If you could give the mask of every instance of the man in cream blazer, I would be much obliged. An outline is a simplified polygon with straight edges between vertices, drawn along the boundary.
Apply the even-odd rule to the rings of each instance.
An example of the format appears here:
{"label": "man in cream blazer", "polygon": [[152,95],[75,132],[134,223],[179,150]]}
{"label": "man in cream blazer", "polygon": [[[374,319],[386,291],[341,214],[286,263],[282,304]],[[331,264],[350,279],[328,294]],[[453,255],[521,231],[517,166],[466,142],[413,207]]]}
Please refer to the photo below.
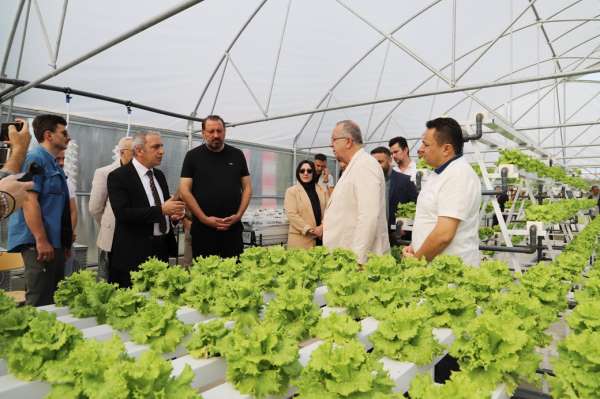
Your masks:
{"label": "man in cream blazer", "polygon": [[108,198],[107,179],[109,174],[117,168],[130,162],[133,156],[132,147],[132,137],[125,137],[120,140],[117,147],[119,152],[120,159],[108,165],[97,169],[94,174],[89,202],[89,210],[94,219],[99,224],[99,232],[97,240],[98,254],[98,278],[102,280],[108,280],[108,271],[109,255],[111,251],[115,225],[115,218]]}
{"label": "man in cream blazer", "polygon": [[330,248],[344,248],[352,250],[357,256],[358,264],[365,264],[369,253],[380,255],[390,250],[387,228],[386,211],[385,179],[381,168],[377,161],[362,149],[362,135],[359,127],[355,122],[347,120],[337,123],[332,133],[331,144],[336,158],[347,165],[341,178],[334,189],[325,212],[323,223],[323,246]]}

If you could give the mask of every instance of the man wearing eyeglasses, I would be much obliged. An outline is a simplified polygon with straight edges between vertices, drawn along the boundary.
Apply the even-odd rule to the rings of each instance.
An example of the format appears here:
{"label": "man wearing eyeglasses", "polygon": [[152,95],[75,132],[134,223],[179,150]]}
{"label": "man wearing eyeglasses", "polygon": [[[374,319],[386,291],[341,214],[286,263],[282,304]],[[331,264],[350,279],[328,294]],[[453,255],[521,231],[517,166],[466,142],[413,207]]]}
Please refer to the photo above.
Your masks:
{"label": "man wearing eyeglasses", "polygon": [[26,298],[27,305],[38,306],[53,304],[53,296],[59,282],[64,278],[65,256],[72,246],[72,231],[69,196],[65,174],[56,162],[56,156],[68,147],[69,137],[66,129],[67,121],[60,116],[54,115],[38,115],[32,123],[36,139],[40,145],[28,152],[21,172],[29,171],[31,165],[35,163],[43,170],[42,174],[33,176],[34,187],[28,192],[22,208],[9,218],[8,247],[9,252],[20,252],[25,266]]}
{"label": "man wearing eyeglasses", "polygon": [[385,180],[382,169],[376,160],[364,151],[361,130],[355,122],[348,120],[337,123],[332,133],[331,144],[334,154],[339,161],[347,164],[343,174],[337,184],[326,209],[323,224],[323,245],[329,248],[344,248],[352,250],[356,254],[359,265],[366,263],[368,254],[384,254],[390,250],[387,227],[386,216]]}
{"label": "man wearing eyeglasses", "polygon": [[133,158],[132,144],[133,140],[131,137],[124,137],[118,143],[117,148],[119,155],[119,159],[110,164],[97,169],[94,174],[89,201],[89,210],[92,216],[99,226],[99,232],[97,240],[98,254],[98,268],[97,277],[101,280],[108,280],[109,261],[115,227],[115,217],[108,196],[107,180],[110,173],[119,167],[128,164]]}
{"label": "man wearing eyeglasses", "polygon": [[192,225],[191,229],[193,257],[216,255],[223,257],[237,257],[243,250],[241,219],[249,204],[252,192],[251,180],[246,160],[242,151],[225,143],[225,128],[223,119],[217,115],[209,115],[202,121],[202,132],[205,143],[191,150],[186,154],[181,172],[180,189],[181,196],[192,215]]}

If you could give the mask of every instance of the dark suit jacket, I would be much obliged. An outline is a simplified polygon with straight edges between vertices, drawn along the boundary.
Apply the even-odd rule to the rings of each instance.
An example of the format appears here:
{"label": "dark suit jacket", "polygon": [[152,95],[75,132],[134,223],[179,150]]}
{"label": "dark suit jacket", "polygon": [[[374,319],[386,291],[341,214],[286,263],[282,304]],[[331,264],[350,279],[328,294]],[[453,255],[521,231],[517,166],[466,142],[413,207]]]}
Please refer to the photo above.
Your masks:
{"label": "dark suit jacket", "polygon": [[[134,270],[150,256],[156,256],[152,248],[154,224],[159,222],[163,216],[160,206],[150,206],[146,193],[138,174],[132,162],[116,169],[109,174],[107,182],[109,199],[115,216],[115,229],[111,252],[110,269],[117,270],[121,273]],[[163,173],[155,167],[153,170],[165,200],[170,197],[167,181]],[[169,256],[177,256],[177,247],[172,226],[167,236]]]}
{"label": "dark suit jacket", "polygon": [[410,176],[392,170],[390,177],[390,186],[388,202],[389,209],[388,216],[388,227],[395,224],[395,216],[398,204],[401,203],[416,202],[417,196],[416,185],[410,180]]}

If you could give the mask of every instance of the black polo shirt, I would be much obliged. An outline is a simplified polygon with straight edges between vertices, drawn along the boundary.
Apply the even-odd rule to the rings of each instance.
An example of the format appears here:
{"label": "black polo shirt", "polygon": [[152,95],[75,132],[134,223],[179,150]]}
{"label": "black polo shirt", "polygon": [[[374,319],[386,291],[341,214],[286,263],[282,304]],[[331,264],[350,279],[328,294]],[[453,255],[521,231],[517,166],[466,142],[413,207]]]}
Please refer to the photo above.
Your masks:
{"label": "black polo shirt", "polygon": [[241,202],[242,185],[241,178],[249,175],[246,159],[242,151],[225,143],[223,150],[219,152],[212,152],[204,144],[187,152],[184,160],[181,174],[182,178],[192,178],[192,193],[200,207],[207,216],[226,217],[237,213]]}

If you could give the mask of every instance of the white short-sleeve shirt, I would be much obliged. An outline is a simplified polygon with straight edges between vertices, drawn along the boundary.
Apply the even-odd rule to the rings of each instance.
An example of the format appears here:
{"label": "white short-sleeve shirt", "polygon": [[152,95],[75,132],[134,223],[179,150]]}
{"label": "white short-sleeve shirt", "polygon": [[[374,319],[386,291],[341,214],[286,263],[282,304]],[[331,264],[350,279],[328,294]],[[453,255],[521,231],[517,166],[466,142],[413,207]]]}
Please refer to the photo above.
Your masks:
{"label": "white short-sleeve shirt", "polygon": [[418,196],[412,236],[412,244],[414,251],[418,251],[435,226],[440,215],[460,220],[455,237],[443,252],[445,254],[460,256],[466,264],[473,266],[479,266],[480,262],[479,241],[479,209],[481,201],[481,184],[479,178],[465,159],[461,157],[451,162],[440,174],[432,173],[424,184]]}

